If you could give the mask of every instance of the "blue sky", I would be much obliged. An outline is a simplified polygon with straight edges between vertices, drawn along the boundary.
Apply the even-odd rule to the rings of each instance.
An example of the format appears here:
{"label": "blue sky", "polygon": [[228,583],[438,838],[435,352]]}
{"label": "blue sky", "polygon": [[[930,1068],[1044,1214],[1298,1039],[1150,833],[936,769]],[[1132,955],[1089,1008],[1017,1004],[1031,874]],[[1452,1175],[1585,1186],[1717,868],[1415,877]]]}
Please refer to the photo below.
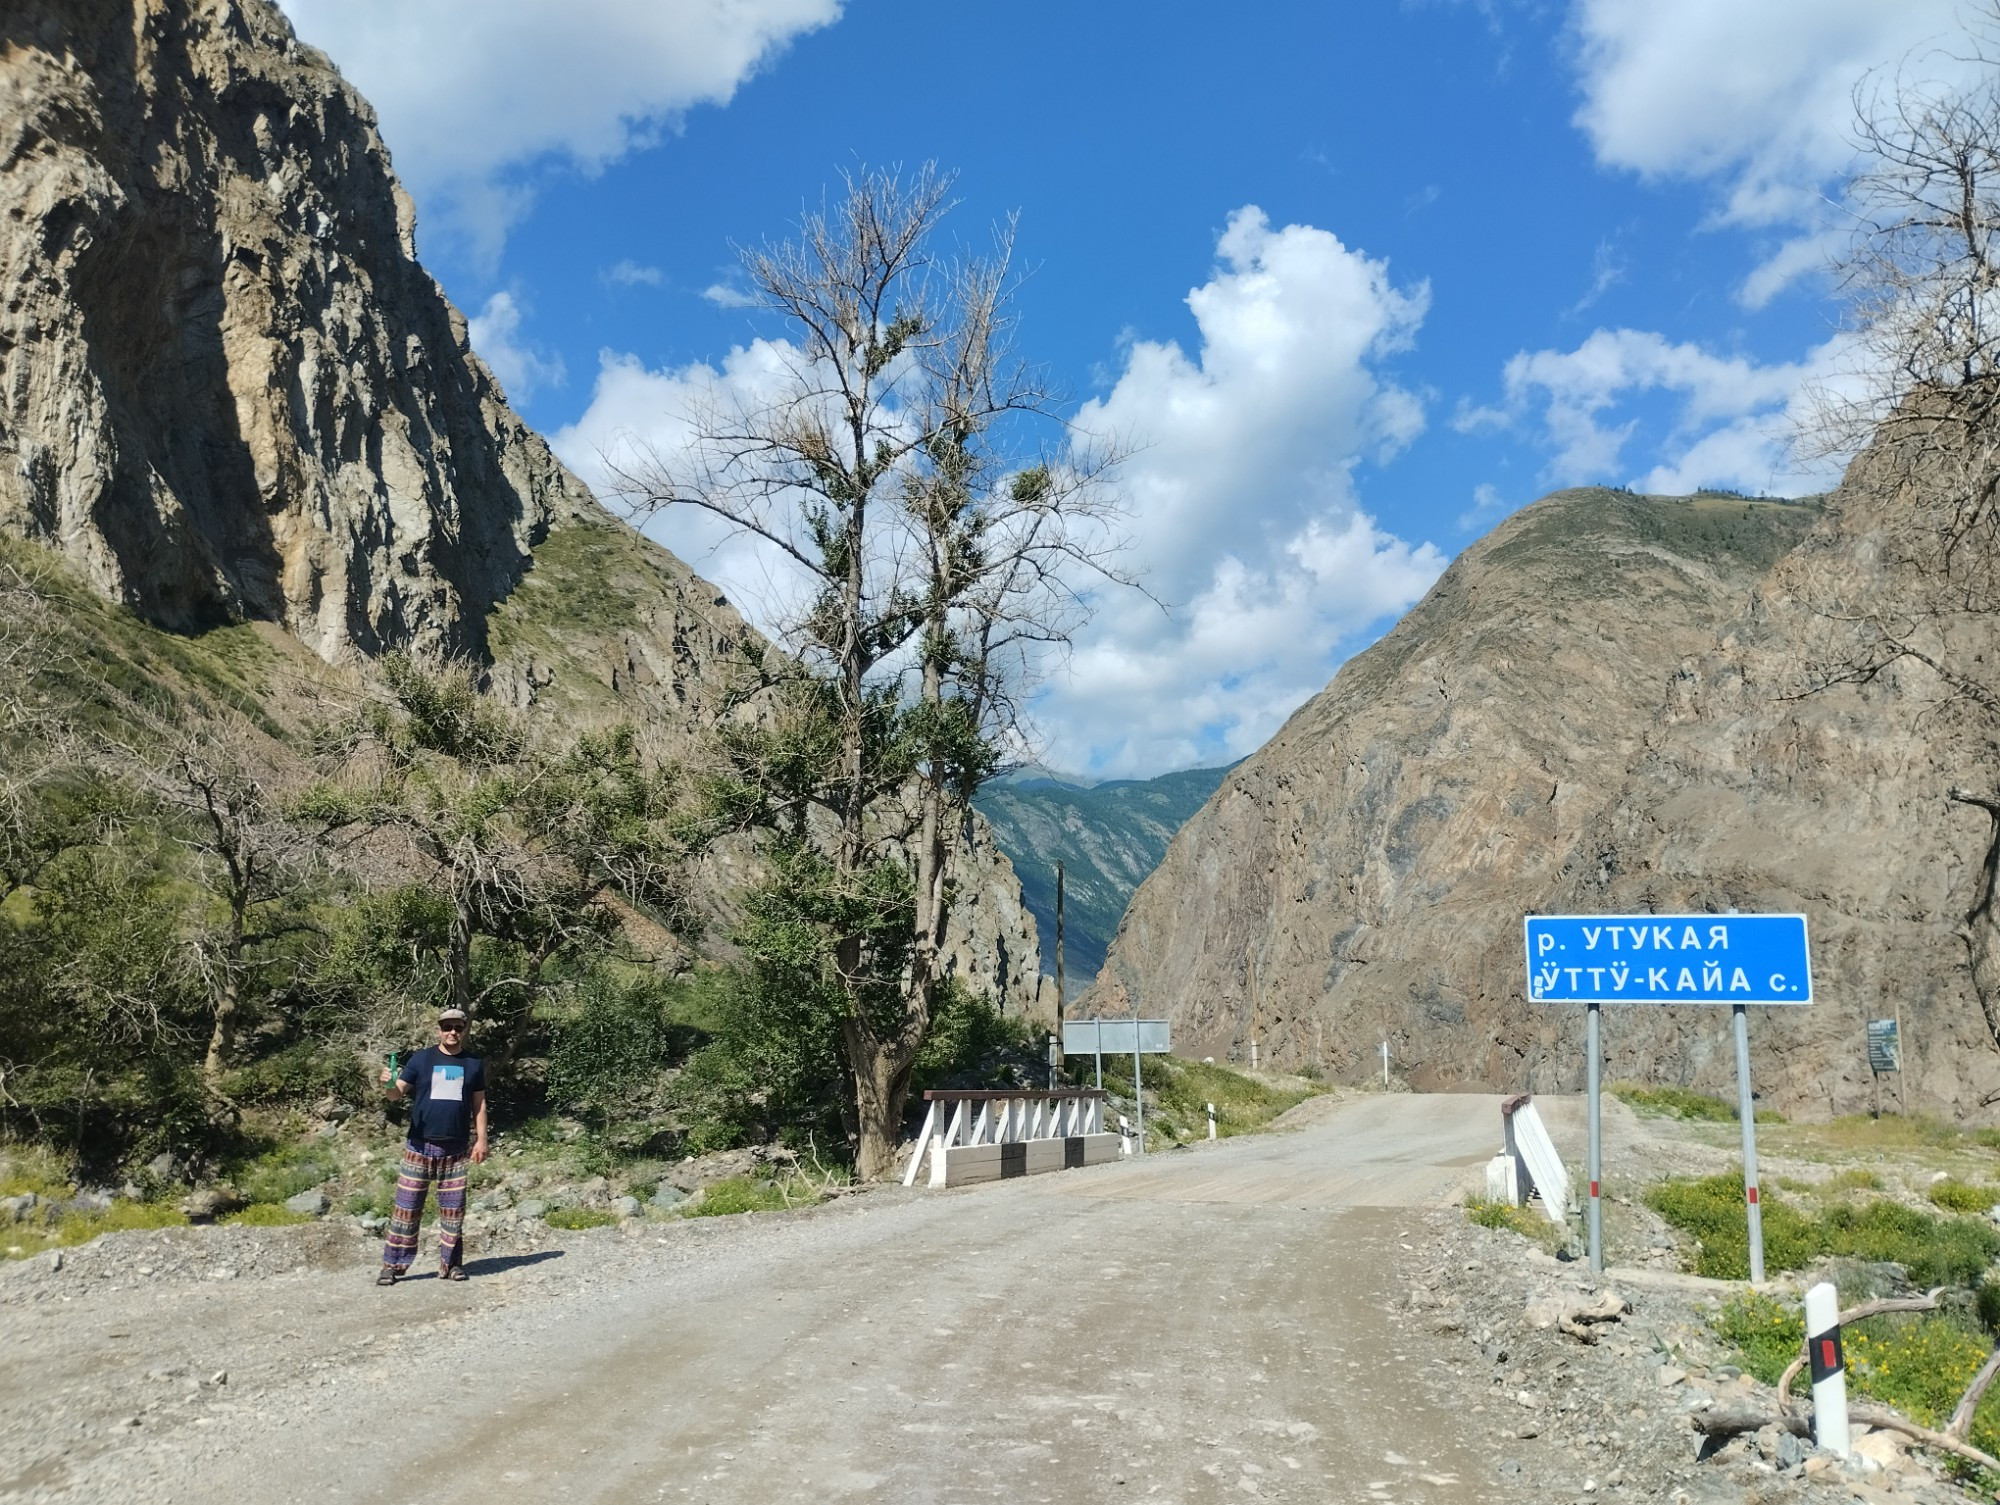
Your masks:
{"label": "blue sky", "polygon": [[[1568,3],[1014,4],[1005,8],[844,0],[283,0],[295,23],[371,98],[420,214],[420,245],[515,403],[587,480],[631,438],[672,447],[689,400],[757,378],[759,325],[738,305],[732,245],[779,237],[844,167],[934,161],[960,173],[952,233],[980,245],[993,221],[1018,210],[1024,349],[1049,367],[1081,413],[1141,440],[1124,473],[1137,563],[1170,615],[1136,598],[1109,598],[1035,703],[1048,762],[1105,776],[1143,775],[1247,754],[1424,591],[1451,557],[1510,511],[1557,486],[1598,482],[1677,492],[1705,485],[1790,495],[1827,485],[1829,466],[1793,458],[1790,419],[1814,379],[1841,381],[1845,351],[1823,267],[1839,241],[1851,89],[1873,68],[1946,75],[1962,15],[1950,0],[1572,0]],[[770,578],[749,548],[670,515],[651,529],[756,616]]]}

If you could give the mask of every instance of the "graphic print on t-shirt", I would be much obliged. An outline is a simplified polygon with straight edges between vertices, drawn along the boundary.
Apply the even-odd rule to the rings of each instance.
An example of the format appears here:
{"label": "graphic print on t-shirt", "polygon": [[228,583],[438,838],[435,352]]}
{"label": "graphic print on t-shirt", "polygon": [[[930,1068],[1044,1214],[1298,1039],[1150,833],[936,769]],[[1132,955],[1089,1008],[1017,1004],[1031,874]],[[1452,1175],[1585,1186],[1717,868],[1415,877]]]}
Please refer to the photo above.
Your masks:
{"label": "graphic print on t-shirt", "polygon": [[465,1067],[461,1064],[438,1063],[433,1065],[430,1098],[434,1101],[462,1101],[464,1096]]}

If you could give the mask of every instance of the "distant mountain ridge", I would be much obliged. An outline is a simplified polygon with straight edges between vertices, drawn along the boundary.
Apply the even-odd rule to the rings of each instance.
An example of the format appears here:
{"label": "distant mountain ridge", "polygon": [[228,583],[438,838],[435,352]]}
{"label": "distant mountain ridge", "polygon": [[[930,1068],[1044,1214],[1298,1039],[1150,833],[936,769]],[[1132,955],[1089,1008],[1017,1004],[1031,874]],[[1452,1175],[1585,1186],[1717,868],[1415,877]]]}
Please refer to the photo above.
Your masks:
{"label": "distant mountain ridge", "polygon": [[1177,832],[1220,786],[1228,767],[1183,770],[1147,780],[1123,780],[1087,785],[1040,768],[988,784],[973,803],[992,827],[997,844],[1014,865],[1026,905],[1035,919],[1041,943],[1043,972],[1054,974],[1056,863],[1065,865],[1064,941],[1065,969],[1074,997],[1098,972],[1133,891],[1158,866]]}

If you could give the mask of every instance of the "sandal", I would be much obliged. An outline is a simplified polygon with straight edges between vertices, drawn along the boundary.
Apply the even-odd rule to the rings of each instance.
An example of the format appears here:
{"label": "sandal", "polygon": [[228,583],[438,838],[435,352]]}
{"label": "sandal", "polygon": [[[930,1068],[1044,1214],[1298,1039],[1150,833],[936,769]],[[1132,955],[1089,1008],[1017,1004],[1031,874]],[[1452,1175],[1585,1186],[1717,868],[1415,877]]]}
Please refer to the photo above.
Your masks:
{"label": "sandal", "polygon": [[400,1272],[393,1267],[384,1265],[381,1269],[375,1281],[375,1285],[386,1287],[395,1285],[400,1277]]}
{"label": "sandal", "polygon": [[451,1281],[462,1282],[467,1281],[468,1277],[462,1266],[455,1266],[444,1273],[443,1278]]}

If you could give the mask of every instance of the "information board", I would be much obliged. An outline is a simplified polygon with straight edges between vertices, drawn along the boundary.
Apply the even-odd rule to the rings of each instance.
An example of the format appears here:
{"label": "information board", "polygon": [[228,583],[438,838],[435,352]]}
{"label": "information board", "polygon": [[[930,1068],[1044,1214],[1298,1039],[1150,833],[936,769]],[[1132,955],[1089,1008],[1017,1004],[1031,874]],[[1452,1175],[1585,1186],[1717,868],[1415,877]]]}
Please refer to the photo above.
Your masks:
{"label": "information board", "polygon": [[1539,1002],[1718,1005],[1806,1005],[1812,1002],[1806,919],[1803,915],[1669,915],[1528,916],[1523,920],[1529,999]]}
{"label": "information board", "polygon": [[1072,1055],[1101,1054],[1170,1053],[1170,1026],[1167,1020],[1137,1020],[1129,1019],[1093,1019],[1065,1021],[1063,1029],[1063,1051]]}
{"label": "information board", "polygon": [[1866,1028],[1868,1061],[1872,1072],[1880,1075],[1900,1071],[1900,1045],[1898,1021],[1893,1019],[1868,1020]]}

